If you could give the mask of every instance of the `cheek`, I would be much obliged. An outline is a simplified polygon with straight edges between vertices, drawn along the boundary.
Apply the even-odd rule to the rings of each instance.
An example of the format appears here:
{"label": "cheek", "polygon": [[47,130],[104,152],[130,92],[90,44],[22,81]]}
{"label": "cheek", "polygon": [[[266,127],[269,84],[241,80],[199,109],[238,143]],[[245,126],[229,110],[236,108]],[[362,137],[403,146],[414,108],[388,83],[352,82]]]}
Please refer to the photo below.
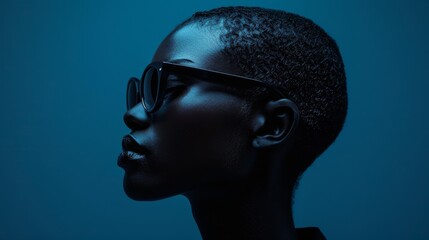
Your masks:
{"label": "cheek", "polygon": [[159,155],[161,167],[171,175],[184,174],[194,175],[196,177],[201,177],[233,175],[242,168],[244,163],[240,160],[243,152],[248,144],[249,133],[244,124],[246,120],[244,115],[241,109],[243,100],[231,95],[215,92],[202,94],[194,93],[194,95],[190,94],[168,106],[169,110],[159,117],[155,129],[159,138]]}

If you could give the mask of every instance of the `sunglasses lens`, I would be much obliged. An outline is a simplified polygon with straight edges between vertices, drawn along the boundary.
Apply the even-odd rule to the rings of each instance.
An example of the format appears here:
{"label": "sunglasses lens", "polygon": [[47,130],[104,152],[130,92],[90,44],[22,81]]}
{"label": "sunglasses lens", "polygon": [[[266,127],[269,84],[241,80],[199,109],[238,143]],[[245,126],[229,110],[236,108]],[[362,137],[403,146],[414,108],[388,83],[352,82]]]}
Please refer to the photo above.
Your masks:
{"label": "sunglasses lens", "polygon": [[126,98],[127,110],[128,110],[133,107],[140,101],[139,97],[138,88],[138,79],[136,78],[132,78],[128,81],[127,90],[127,100]]}
{"label": "sunglasses lens", "polygon": [[146,72],[143,81],[143,90],[142,88],[143,98],[144,102],[147,109],[149,111],[153,108],[156,102],[158,95],[158,76],[157,72],[155,68],[149,68]]}

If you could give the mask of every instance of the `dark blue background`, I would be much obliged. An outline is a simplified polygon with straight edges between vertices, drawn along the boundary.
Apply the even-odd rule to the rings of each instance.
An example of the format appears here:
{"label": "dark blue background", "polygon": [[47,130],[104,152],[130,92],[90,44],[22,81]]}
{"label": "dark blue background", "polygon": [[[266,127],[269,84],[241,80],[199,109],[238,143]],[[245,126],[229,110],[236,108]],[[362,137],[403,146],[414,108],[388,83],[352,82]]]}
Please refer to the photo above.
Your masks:
{"label": "dark blue background", "polygon": [[30,1],[2,0],[0,4],[0,104],[1,109],[0,168],[0,239],[117,239],[121,238],[160,239],[201,239],[197,227],[193,220],[188,202],[181,196],[154,202],[134,202],[126,197],[122,189],[123,170],[115,166],[122,136],[128,132],[121,119],[125,109],[125,85],[129,76],[139,76],[160,42],[173,27],[196,11],[231,5],[250,5],[287,10],[308,17],[324,28],[337,42],[343,55],[348,78],[349,112],[344,129],[335,143],[317,161],[304,176],[297,194],[294,212],[297,226],[318,225],[330,240],[343,239],[429,239],[428,195],[429,167],[427,154],[428,116],[427,98],[429,65],[427,60],[428,48],[428,1],[365,1],[319,0],[263,1],[127,1]]}

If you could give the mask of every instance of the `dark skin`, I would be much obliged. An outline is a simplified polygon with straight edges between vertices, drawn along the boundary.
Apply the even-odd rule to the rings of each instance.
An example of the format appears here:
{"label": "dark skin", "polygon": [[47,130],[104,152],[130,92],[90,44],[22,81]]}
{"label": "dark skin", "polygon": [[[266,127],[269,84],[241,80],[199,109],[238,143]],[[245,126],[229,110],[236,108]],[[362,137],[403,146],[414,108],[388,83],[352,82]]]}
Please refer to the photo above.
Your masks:
{"label": "dark skin", "polygon": [[[289,133],[293,119],[292,115],[298,113],[292,102],[285,99],[269,100],[257,102],[257,108],[247,113],[243,110],[249,107],[244,99],[225,90],[225,86],[202,81],[188,80],[184,87],[168,96],[161,107],[157,112],[148,114],[139,103],[124,114],[124,121],[131,130],[130,136],[137,145],[146,147],[149,151],[145,157],[145,164],[133,164],[125,166],[124,187],[128,196],[136,200],[155,200],[181,194],[188,198],[191,204],[194,217],[204,239],[297,239],[291,211],[291,202],[294,180],[288,172],[288,148],[292,143]],[[218,40],[221,27],[200,27],[194,24],[190,24],[169,34],[160,45],[151,61],[167,61],[195,67],[242,75],[239,69],[234,68],[220,52],[225,46]]]}

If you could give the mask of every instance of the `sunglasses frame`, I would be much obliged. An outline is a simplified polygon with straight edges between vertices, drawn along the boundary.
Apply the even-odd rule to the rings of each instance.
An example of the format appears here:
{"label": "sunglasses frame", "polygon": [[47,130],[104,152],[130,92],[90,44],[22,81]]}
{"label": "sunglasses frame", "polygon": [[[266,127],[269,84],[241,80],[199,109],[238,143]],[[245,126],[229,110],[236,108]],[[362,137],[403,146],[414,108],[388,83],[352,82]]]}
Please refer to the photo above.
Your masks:
{"label": "sunglasses frame", "polygon": [[[169,62],[163,62],[157,61],[149,64],[145,69],[140,80],[133,77],[128,81],[127,90],[127,109],[129,109],[136,103],[130,103],[129,94],[131,83],[135,89],[135,96],[141,99],[143,106],[148,113],[154,113],[161,107],[164,94],[168,79],[167,80],[168,73],[172,73],[180,75],[187,76],[203,81],[223,84],[228,85],[235,85],[248,88],[250,83],[264,87],[273,93],[277,98],[286,98],[282,92],[262,81],[237,75],[199,68],[192,67]],[[155,70],[158,78],[157,85],[157,94],[152,107],[146,105],[144,98],[144,79],[147,72],[152,69]]]}

